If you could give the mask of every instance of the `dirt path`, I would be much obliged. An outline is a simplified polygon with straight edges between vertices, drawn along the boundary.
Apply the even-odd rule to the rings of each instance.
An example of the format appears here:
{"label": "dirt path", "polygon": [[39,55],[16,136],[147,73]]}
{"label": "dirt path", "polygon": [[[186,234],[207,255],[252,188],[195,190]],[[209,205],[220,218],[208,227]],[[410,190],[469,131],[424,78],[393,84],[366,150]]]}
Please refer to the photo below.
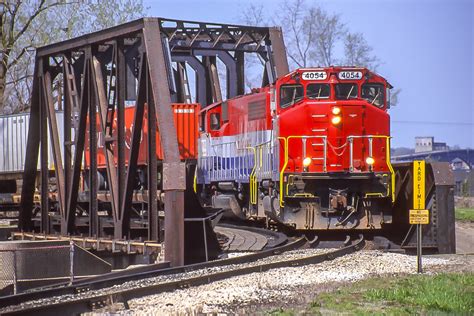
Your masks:
{"label": "dirt path", "polygon": [[474,254],[474,222],[456,222],[456,252],[459,254]]}

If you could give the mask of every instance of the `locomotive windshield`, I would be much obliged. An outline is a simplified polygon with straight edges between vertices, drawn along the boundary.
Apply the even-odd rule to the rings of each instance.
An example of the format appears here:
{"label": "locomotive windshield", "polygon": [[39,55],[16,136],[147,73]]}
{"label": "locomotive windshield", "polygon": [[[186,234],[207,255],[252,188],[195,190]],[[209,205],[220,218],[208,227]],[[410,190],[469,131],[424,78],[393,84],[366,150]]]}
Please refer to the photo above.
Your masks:
{"label": "locomotive windshield", "polygon": [[366,84],[362,85],[362,98],[366,100],[370,103],[378,107],[383,107],[384,103],[384,86],[381,84]]}
{"label": "locomotive windshield", "polygon": [[307,97],[310,99],[325,99],[330,97],[330,88],[329,84],[309,84],[307,87]]}
{"label": "locomotive windshield", "polygon": [[357,84],[336,84],[335,88],[336,92],[336,98],[340,100],[344,100],[353,98],[357,98],[358,94],[358,88]]}
{"label": "locomotive windshield", "polygon": [[302,85],[297,84],[295,85],[285,85],[281,86],[280,91],[280,106],[283,108],[288,107],[303,99],[303,94],[304,94]]}

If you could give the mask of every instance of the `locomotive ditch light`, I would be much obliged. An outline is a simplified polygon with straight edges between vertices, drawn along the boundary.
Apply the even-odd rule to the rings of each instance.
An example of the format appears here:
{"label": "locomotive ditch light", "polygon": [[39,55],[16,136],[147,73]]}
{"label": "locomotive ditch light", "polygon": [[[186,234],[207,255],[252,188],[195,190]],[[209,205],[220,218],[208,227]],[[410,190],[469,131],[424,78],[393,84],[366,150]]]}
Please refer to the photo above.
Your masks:
{"label": "locomotive ditch light", "polygon": [[306,157],[306,159],[305,157],[303,161],[303,165],[305,168],[309,167],[310,163],[311,165],[312,159],[309,157]]}
{"label": "locomotive ditch light", "polygon": [[337,125],[341,123],[342,119],[340,116],[334,116],[331,120],[331,121],[333,125]]}
{"label": "locomotive ditch light", "polygon": [[333,107],[332,110],[332,114],[337,115],[341,113],[341,108],[340,108],[336,106],[337,107]]}
{"label": "locomotive ditch light", "polygon": [[366,163],[371,166],[375,163],[375,162],[374,158],[373,158],[369,156],[369,157],[366,158]]}

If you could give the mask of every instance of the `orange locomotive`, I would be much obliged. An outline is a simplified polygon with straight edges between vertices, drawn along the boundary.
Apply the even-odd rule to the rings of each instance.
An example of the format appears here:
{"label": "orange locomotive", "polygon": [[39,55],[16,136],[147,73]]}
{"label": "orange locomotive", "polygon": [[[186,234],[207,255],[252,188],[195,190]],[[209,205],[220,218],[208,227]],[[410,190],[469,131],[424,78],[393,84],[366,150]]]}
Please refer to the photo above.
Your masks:
{"label": "orange locomotive", "polygon": [[390,122],[388,113],[390,84],[382,77],[364,68],[330,67],[298,69],[279,79],[272,85],[252,91],[253,93],[212,105],[202,110],[203,131],[199,141],[199,155],[196,184],[203,202],[241,218],[267,218],[300,230],[364,229],[379,229],[392,222],[392,205],[394,198],[394,174],[390,161]]}
{"label": "orange locomotive", "polygon": [[[172,104],[173,112],[173,119],[176,128],[181,160],[196,160],[198,151],[197,144],[200,106],[199,104]],[[143,189],[146,185],[146,169],[148,150],[148,146],[146,141],[148,128],[147,113],[145,109],[141,140],[137,164],[139,167],[137,174],[137,189]],[[106,182],[106,169],[105,142],[101,131],[100,120],[97,114],[97,144],[98,148],[97,153],[98,179],[100,190],[108,189]],[[125,124],[125,151],[126,163],[128,166],[128,160],[135,113],[135,107],[131,106],[126,108],[124,112]],[[85,152],[85,170],[89,170],[90,162],[89,129],[87,129]],[[156,137],[156,157],[159,162],[163,157],[159,132],[157,128]],[[118,118],[115,118],[113,129],[115,138],[117,131],[116,122]],[[118,155],[116,146],[114,152],[115,165],[117,165],[117,159]]]}

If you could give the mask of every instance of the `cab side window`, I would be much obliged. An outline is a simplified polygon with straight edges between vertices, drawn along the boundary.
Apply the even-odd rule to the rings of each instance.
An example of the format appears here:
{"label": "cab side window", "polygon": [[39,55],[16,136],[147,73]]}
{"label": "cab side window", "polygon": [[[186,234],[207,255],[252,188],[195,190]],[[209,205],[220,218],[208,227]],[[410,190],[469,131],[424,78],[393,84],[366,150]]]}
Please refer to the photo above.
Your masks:
{"label": "cab side window", "polygon": [[303,86],[299,84],[293,84],[291,85],[285,85],[281,86],[280,91],[280,104],[281,108],[285,108],[291,106],[296,103],[302,100],[303,99],[304,89],[303,91]]}
{"label": "cab side window", "polygon": [[211,113],[210,116],[210,129],[216,131],[214,130],[219,130],[221,125],[220,124],[220,113]]}
{"label": "cab side window", "polygon": [[362,87],[362,98],[368,101],[369,103],[374,105],[378,107],[383,107],[384,105],[385,96],[384,92],[384,86],[381,84],[364,84]]}

